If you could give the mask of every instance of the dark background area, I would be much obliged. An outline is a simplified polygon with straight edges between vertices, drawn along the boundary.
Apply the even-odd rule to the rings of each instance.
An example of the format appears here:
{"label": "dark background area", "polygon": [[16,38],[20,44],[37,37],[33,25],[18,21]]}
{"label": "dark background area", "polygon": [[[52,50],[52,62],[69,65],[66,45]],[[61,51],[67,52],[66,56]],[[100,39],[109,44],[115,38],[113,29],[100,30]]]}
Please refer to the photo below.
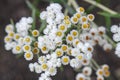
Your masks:
{"label": "dark background area", "polygon": [[[21,17],[26,16],[26,17],[31,15],[31,12],[27,6],[25,2],[25,0],[0,0],[0,80],[37,80],[39,76],[38,74],[32,73],[29,70],[28,66],[29,62],[27,61],[22,57],[18,59],[15,55],[13,55],[11,51],[6,51],[4,48],[4,37],[6,34],[4,30],[5,26],[6,25],[10,23],[10,19],[12,18],[16,23],[17,20],[18,22]],[[93,56],[99,64],[106,64],[110,65],[111,71],[112,73],[110,74],[114,77],[113,78],[112,80],[120,80],[120,57],[119,59],[114,53],[114,51],[112,51],[108,53],[104,52],[98,45],[96,48],[96,54]],[[65,67],[64,71],[60,71],[54,79],[55,80],[74,80],[75,74],[75,72],[69,67]],[[118,12],[120,12],[120,0],[101,0],[103,4],[114,10]],[[98,15],[97,12],[100,11],[98,8],[96,8],[91,11],[96,17],[95,22],[99,25],[105,25],[105,21],[103,16]],[[85,7],[86,9],[91,5],[87,3],[86,3],[82,0],[78,0],[76,1],[80,4],[78,5]],[[40,10],[44,10],[48,3],[41,1],[38,6],[38,7]],[[118,24],[120,23],[120,19],[118,18],[112,18],[112,24]],[[116,75],[116,73],[119,73],[119,74]]]}

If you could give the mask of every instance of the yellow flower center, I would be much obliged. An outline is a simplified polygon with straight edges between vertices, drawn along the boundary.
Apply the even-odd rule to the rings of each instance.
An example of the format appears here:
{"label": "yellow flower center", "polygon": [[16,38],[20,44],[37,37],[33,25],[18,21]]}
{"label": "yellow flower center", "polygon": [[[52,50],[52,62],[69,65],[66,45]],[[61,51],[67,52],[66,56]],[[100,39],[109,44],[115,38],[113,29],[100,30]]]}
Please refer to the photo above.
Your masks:
{"label": "yellow flower center", "polygon": [[32,33],[32,34],[34,37],[38,36],[39,32],[37,30],[33,30]]}
{"label": "yellow flower center", "polygon": [[45,69],[49,68],[48,67],[47,64],[42,64],[42,68]]}
{"label": "yellow flower center", "polygon": [[67,50],[67,46],[65,45],[63,45],[62,48],[63,51],[66,51]]}
{"label": "yellow flower center", "polygon": [[101,75],[103,75],[103,71],[99,70],[101,71],[97,72]]}
{"label": "yellow flower center", "polygon": [[21,37],[18,35],[16,35],[16,39],[19,39]]}
{"label": "yellow flower center", "polygon": [[86,16],[85,18],[84,16],[82,19],[82,22],[86,22],[87,20]]}
{"label": "yellow flower center", "polygon": [[91,13],[89,16],[89,20],[90,18],[92,20],[94,17]]}
{"label": "yellow flower center", "polygon": [[73,21],[76,22],[79,20],[77,18],[73,18]]}
{"label": "yellow flower center", "polygon": [[79,60],[83,59],[83,57],[84,56],[80,55],[78,57]]}
{"label": "yellow flower center", "polygon": [[12,33],[11,31],[9,34],[10,37],[13,37],[14,35],[13,31]]}
{"label": "yellow flower center", "polygon": [[65,30],[65,26],[63,25],[61,25],[60,28],[60,30]]}
{"label": "yellow flower center", "polygon": [[38,48],[34,48],[33,51],[34,54],[38,54],[39,50]]}
{"label": "yellow flower center", "polygon": [[106,77],[110,76],[110,72],[109,71],[105,71],[105,75]]}
{"label": "yellow flower center", "polygon": [[58,51],[56,52],[58,56],[61,56],[62,54],[62,52],[60,51]]}
{"label": "yellow flower center", "polygon": [[47,49],[46,45],[45,47],[44,45],[42,48],[43,51],[46,51]]}
{"label": "yellow flower center", "polygon": [[75,44],[77,45],[79,42],[80,41],[76,41]]}
{"label": "yellow flower center", "polygon": [[84,80],[81,76],[79,79],[80,80]]}
{"label": "yellow flower center", "polygon": [[71,41],[73,40],[73,37],[72,36],[68,36],[68,40]]}
{"label": "yellow flower center", "polygon": [[77,32],[75,31],[73,31],[73,36],[76,36],[77,34]]}
{"label": "yellow flower center", "polygon": [[77,18],[80,18],[81,16],[78,12],[76,15]]}
{"label": "yellow flower center", "polygon": [[30,58],[31,56],[31,54],[30,53],[26,53],[26,58]]}
{"label": "yellow flower center", "polygon": [[63,61],[63,62],[67,63],[69,61],[68,58],[64,58]]}
{"label": "yellow flower center", "polygon": [[34,46],[37,47],[38,47],[38,42],[34,42]]}
{"label": "yellow flower center", "polygon": [[19,51],[21,50],[20,46],[16,46],[16,50]]}
{"label": "yellow flower center", "polygon": [[82,7],[80,7],[79,10],[80,12],[84,12],[86,10]]}
{"label": "yellow flower center", "polygon": [[26,38],[25,40],[26,42],[30,42],[30,38]]}
{"label": "yellow flower center", "polygon": [[7,37],[6,36],[5,41],[10,41],[10,39],[11,38]]}
{"label": "yellow flower center", "polygon": [[82,27],[83,28],[85,29],[88,28],[88,24],[83,24]]}
{"label": "yellow flower center", "polygon": [[69,19],[69,16],[65,16],[64,19],[65,20]]}
{"label": "yellow flower center", "polygon": [[70,21],[69,20],[65,20],[65,24],[69,25],[70,23]]}
{"label": "yellow flower center", "polygon": [[60,37],[61,35],[62,37],[62,32],[60,31],[59,31],[55,34]]}
{"label": "yellow flower center", "polygon": [[23,48],[25,48],[25,50],[29,50],[30,48],[31,47],[27,45]]}

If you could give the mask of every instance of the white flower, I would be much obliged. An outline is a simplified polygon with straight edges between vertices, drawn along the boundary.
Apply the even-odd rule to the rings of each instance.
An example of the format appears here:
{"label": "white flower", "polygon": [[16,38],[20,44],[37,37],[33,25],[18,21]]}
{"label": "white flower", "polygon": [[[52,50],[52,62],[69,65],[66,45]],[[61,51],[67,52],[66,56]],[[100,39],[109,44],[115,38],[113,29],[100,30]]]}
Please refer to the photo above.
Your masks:
{"label": "white flower", "polygon": [[113,33],[117,33],[118,27],[118,25],[112,25],[111,28],[111,32]]}
{"label": "white flower", "polygon": [[38,58],[38,62],[41,64],[46,62],[47,61],[45,56],[41,56]]}
{"label": "white flower", "polygon": [[78,31],[76,30],[72,30],[70,33],[72,36],[77,37],[78,37]]}
{"label": "white flower", "polygon": [[85,66],[90,64],[90,60],[89,59],[83,58],[82,61],[82,65],[84,65]]}
{"label": "white flower", "polygon": [[104,73],[103,69],[98,69],[96,73],[98,77],[99,76],[103,76],[103,72]]}
{"label": "white flower", "polygon": [[58,29],[63,31],[64,33],[67,29],[67,26],[64,24],[60,24],[58,27]]}
{"label": "white flower", "polygon": [[39,31],[37,30],[33,30],[32,33],[33,37],[35,37],[39,36]]}
{"label": "white flower", "polygon": [[64,65],[68,65],[70,60],[68,56],[63,56],[62,59],[62,64]]}
{"label": "white flower", "polygon": [[83,7],[80,7],[76,9],[76,11],[82,14],[86,11],[85,10]]}
{"label": "white flower", "polygon": [[30,71],[33,72],[34,72],[34,64],[32,63],[30,63],[29,66]]}
{"label": "white flower", "polygon": [[98,32],[97,28],[91,28],[90,31],[89,31],[92,36],[94,36],[98,34]]}
{"label": "white flower", "polygon": [[84,58],[84,54],[83,53],[79,53],[76,57],[77,60],[82,61]]}
{"label": "white flower", "polygon": [[83,70],[83,74],[87,76],[90,76],[92,74],[92,70],[91,67],[84,67]]}
{"label": "white flower", "polygon": [[93,14],[88,14],[87,17],[89,21],[93,21],[94,19],[95,18]]}
{"label": "white flower", "polygon": [[31,44],[32,40],[33,39],[29,36],[25,36],[23,40],[25,44]]}
{"label": "white flower", "polygon": [[105,71],[108,71],[109,70],[109,66],[107,64],[103,64],[105,65],[102,65],[102,69]]}
{"label": "white flower", "polygon": [[113,40],[117,42],[120,41],[120,35],[116,33],[116,34],[113,35]]}
{"label": "white flower", "polygon": [[42,11],[40,14],[40,18],[43,20],[45,20],[47,17],[47,12],[46,11]]}
{"label": "white flower", "polygon": [[77,47],[78,49],[82,49],[84,45],[81,41],[80,43],[78,43]]}
{"label": "white flower", "polygon": [[24,45],[23,47],[23,51],[26,52],[31,51],[31,46],[29,45]]}
{"label": "white flower", "polygon": [[5,46],[6,51],[7,50],[11,50],[12,48],[12,47],[11,43],[6,43]]}
{"label": "white flower", "polygon": [[36,74],[37,73],[41,73],[42,72],[41,68],[42,67],[38,64],[34,66]]}
{"label": "white flower", "polygon": [[14,33],[14,40],[18,41],[20,38],[21,37],[20,34],[16,33],[15,35]]}
{"label": "white flower", "polygon": [[33,58],[33,53],[31,52],[27,52],[24,54],[24,58],[28,61],[32,60]]}
{"label": "white flower", "polygon": [[78,18],[73,16],[71,19],[71,21],[73,24],[77,24],[78,22]]}
{"label": "white flower", "polygon": [[8,24],[5,28],[5,31],[8,33],[14,30],[14,26],[12,24]]}
{"label": "white flower", "polygon": [[97,80],[104,80],[104,77],[102,76],[97,76]]}
{"label": "white flower", "polygon": [[28,17],[27,20],[27,21],[28,24],[32,24],[33,22],[33,18],[32,17]]}
{"label": "white flower", "polygon": [[12,52],[14,53],[12,54],[18,54],[22,52],[22,46],[20,45],[15,45],[13,48]]}
{"label": "white flower", "polygon": [[46,63],[42,63],[41,66],[42,71],[47,71],[48,69],[48,64]]}
{"label": "white flower", "polygon": [[64,44],[61,46],[61,50],[64,52],[67,52],[68,48],[68,46]]}
{"label": "white flower", "polygon": [[58,57],[61,57],[63,55],[63,51],[60,49],[56,49],[56,51],[55,52]]}
{"label": "white flower", "polygon": [[80,19],[80,21],[83,25],[83,23],[87,23],[88,20],[86,16],[82,16]]}
{"label": "white flower", "polygon": [[85,75],[81,73],[78,73],[76,76],[76,80],[85,80]]}
{"label": "white flower", "polygon": [[73,42],[73,46],[76,47],[77,47],[78,43],[80,43],[79,39],[74,39]]}
{"label": "white flower", "polygon": [[5,36],[4,41],[6,43],[10,43],[12,40],[12,38],[8,36]]}
{"label": "white flower", "polygon": [[85,43],[83,48],[82,49],[83,52],[86,53],[92,53],[93,52],[93,48],[89,43]]}
{"label": "white flower", "polygon": [[72,35],[68,34],[66,38],[67,43],[72,43],[74,39],[74,37]]}
{"label": "white flower", "polygon": [[52,76],[56,75],[57,71],[58,70],[54,67],[50,67],[48,70],[49,74]]}
{"label": "white flower", "polygon": [[108,43],[107,43],[103,45],[103,49],[106,51],[110,51],[112,49],[112,45]]}
{"label": "white flower", "polygon": [[44,44],[41,48],[42,53],[46,54],[47,52],[48,54],[49,50],[47,46],[45,45]]}
{"label": "white flower", "polygon": [[74,68],[76,68],[81,65],[79,61],[76,59],[71,59],[70,62],[70,66]]}
{"label": "white flower", "polygon": [[70,55],[74,56],[77,56],[80,52],[78,48],[73,48],[71,52],[72,54]]}
{"label": "white flower", "polygon": [[98,31],[99,35],[104,35],[106,31],[105,27],[101,26],[99,28],[98,26]]}

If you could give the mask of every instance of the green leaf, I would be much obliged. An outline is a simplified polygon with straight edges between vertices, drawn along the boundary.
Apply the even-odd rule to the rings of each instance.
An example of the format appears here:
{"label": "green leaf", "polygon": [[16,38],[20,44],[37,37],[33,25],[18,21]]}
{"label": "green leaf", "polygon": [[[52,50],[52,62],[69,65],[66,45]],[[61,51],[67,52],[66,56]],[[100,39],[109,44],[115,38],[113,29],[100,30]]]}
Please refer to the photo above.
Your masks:
{"label": "green leaf", "polygon": [[105,17],[106,25],[108,28],[109,31],[111,24],[111,18],[109,17]]}
{"label": "green leaf", "polygon": [[13,19],[10,19],[10,23],[14,26],[14,32],[16,32],[16,29]]}
{"label": "green leaf", "polygon": [[[61,0],[46,0],[46,1],[54,3],[58,3],[62,4],[64,2]],[[67,3],[67,0],[65,0],[63,1]]]}
{"label": "green leaf", "polygon": [[115,15],[105,12],[98,12],[98,14],[103,16],[115,18],[120,18],[120,14],[115,14]]}
{"label": "green leaf", "polygon": [[92,5],[89,7],[88,8],[86,11],[86,13],[89,13],[87,14],[91,13],[91,10],[92,12],[94,8],[95,10],[96,6]]}
{"label": "green leaf", "polygon": [[96,2],[101,3],[101,0],[95,0]]}
{"label": "green leaf", "polygon": [[69,6],[65,3],[68,3],[64,1],[66,0],[60,0],[65,7],[66,8],[67,8],[69,13],[72,15],[76,12],[75,11],[71,6]]}
{"label": "green leaf", "polygon": [[35,8],[30,2],[29,0],[26,0],[26,3],[28,7],[32,10],[36,9]]}

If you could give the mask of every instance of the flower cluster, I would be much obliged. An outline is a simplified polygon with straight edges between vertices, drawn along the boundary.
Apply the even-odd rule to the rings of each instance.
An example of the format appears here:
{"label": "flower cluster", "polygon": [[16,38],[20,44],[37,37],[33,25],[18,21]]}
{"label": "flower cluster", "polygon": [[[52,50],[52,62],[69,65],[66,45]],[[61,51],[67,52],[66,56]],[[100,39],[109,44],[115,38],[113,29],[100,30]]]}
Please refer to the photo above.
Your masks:
{"label": "flower cluster", "polygon": [[[102,27],[96,28],[91,26],[93,25],[91,24],[94,19],[95,18],[93,14],[88,14],[88,16],[85,12],[85,10],[82,6],[76,9],[76,13],[71,17],[67,16],[62,13],[62,6],[56,3],[52,3],[45,9],[47,10],[40,13],[40,18],[41,20],[46,22],[44,29],[42,30],[42,34],[39,30],[31,28],[35,26],[33,26],[33,20],[31,17],[27,17],[29,18],[24,17],[18,22],[14,25],[15,24],[10,24],[6,26],[5,30],[7,34],[4,39],[5,43],[5,49],[7,50],[11,50],[15,54],[23,54],[26,60],[29,61],[33,59],[34,55],[37,55],[38,58],[36,62],[32,63],[29,64],[29,68],[31,72],[35,72],[42,75],[39,78],[39,80],[52,80],[51,76],[55,76],[57,73],[57,69],[67,65],[69,65],[74,69],[83,71],[76,76],[76,80],[89,80],[91,79],[92,71],[91,61],[94,49],[94,46],[98,44],[98,45],[103,46],[104,51],[108,51],[112,49],[112,45],[104,38],[104,36],[106,32],[105,28],[101,26]],[[103,80],[104,78],[103,76],[107,77],[110,75],[109,68],[107,65],[103,65],[102,68],[98,69],[96,73],[98,77],[98,79],[96,80]],[[40,29],[41,31],[41,26]]]}
{"label": "flower cluster", "polygon": [[117,41],[116,50],[115,48],[115,53],[119,58],[120,56],[120,27],[117,25],[112,25],[111,27],[111,31],[113,34],[113,39],[116,43]]}
{"label": "flower cluster", "polygon": [[102,48],[106,51],[110,51],[112,49],[112,45],[108,42],[104,36],[106,35],[106,32],[105,27],[101,26],[97,28],[95,27],[90,28],[88,31],[83,31],[80,36],[80,40],[84,42],[86,42],[92,45],[93,46],[98,45],[102,47],[104,47]]}
{"label": "flower cluster", "polygon": [[[27,17],[23,17],[19,22],[17,22],[15,26],[11,24],[7,25],[5,29],[6,33],[7,31],[7,36],[5,36],[4,40],[6,44],[5,45],[5,49],[8,50],[12,50],[13,54],[20,54],[24,53],[24,56],[26,60],[32,60],[33,58],[33,53],[35,54],[39,53],[39,49],[37,47],[37,41],[35,41],[35,36],[36,38],[39,34],[39,31],[38,30],[34,30],[30,31],[32,26],[31,23],[32,25],[33,19],[31,17],[25,18]],[[34,44],[34,46],[32,46],[32,41]],[[32,34],[32,36],[28,35],[31,34]]]}
{"label": "flower cluster", "polygon": [[104,77],[109,77],[110,75],[109,66],[105,64],[101,66],[102,67],[98,69],[96,73],[97,77],[97,80],[104,80]]}

